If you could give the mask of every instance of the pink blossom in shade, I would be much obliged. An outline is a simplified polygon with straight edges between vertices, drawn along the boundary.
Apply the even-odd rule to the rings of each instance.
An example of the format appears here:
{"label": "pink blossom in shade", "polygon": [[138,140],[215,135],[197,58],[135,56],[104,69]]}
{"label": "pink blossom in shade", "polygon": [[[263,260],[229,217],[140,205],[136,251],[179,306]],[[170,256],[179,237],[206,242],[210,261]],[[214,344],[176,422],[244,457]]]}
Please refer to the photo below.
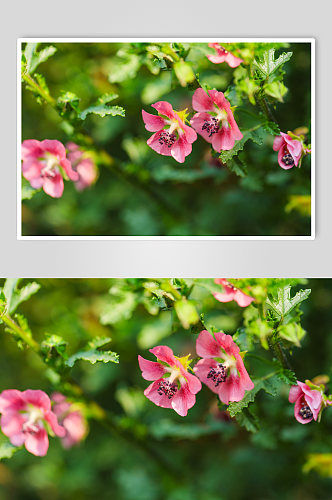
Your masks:
{"label": "pink blossom in shade", "polygon": [[238,66],[243,62],[245,62],[243,60],[235,56],[222,47],[217,43],[209,43],[208,46],[215,49],[217,54],[213,55],[207,55],[207,57],[212,63],[219,64],[225,62],[232,68],[234,68]]}
{"label": "pink blossom in shade", "polygon": [[232,149],[236,140],[241,140],[243,136],[236,123],[231,109],[229,101],[225,98],[223,93],[215,90],[208,90],[208,94],[201,88],[197,88],[193,96],[192,105],[195,111],[198,111],[190,121],[192,126],[207,142],[211,143],[215,151],[228,150]]}
{"label": "pink blossom in shade", "polygon": [[231,401],[239,401],[244,397],[245,391],[253,389],[254,385],[249,376],[244,365],[239,348],[235,343],[230,335],[227,335],[222,332],[215,332],[215,338],[206,330],[202,330],[199,335],[196,342],[196,351],[198,355],[203,358],[194,366],[194,371],[201,381],[209,387],[213,392],[217,394],[222,402],[227,404]]}
{"label": "pink blossom in shade", "polygon": [[40,141],[32,139],[23,141],[22,146],[22,158],[23,162],[22,167],[23,177],[29,181],[31,186],[36,189],[43,188],[44,192],[52,197],[58,198],[62,196],[64,188],[64,184],[61,169],[72,181],[77,181],[79,177],[78,173],[73,170],[70,162],[66,157],[66,151],[64,145],[60,142],[56,140],[48,140]]}
{"label": "pink blossom in shade", "polygon": [[281,135],[275,137],[273,145],[273,150],[278,152],[278,164],[284,169],[291,169],[294,165],[297,166],[301,158],[303,150],[301,141],[292,139],[288,134],[281,132]]}
{"label": "pink blossom in shade", "polygon": [[225,303],[230,301],[235,300],[240,307],[247,307],[251,302],[255,300],[254,298],[249,296],[245,294],[230,283],[226,279],[218,278],[214,282],[223,286],[224,288],[224,293],[220,292],[214,292],[213,295],[218,301]]}
{"label": "pink blossom in shade", "polygon": [[51,399],[56,403],[52,406],[52,410],[57,417],[60,424],[65,428],[66,434],[61,440],[63,447],[67,449],[79,443],[86,435],[88,428],[87,422],[82,413],[79,409],[75,409],[75,407],[63,394],[56,392],[51,395]]}
{"label": "pink blossom in shade", "polygon": [[66,155],[71,164],[74,171],[78,173],[79,179],[75,183],[75,188],[79,191],[81,191],[93,184],[95,182],[97,175],[97,170],[95,165],[91,157],[84,156],[84,151],[79,149],[78,145],[72,142],[68,142],[66,145],[66,149],[70,152]]}
{"label": "pink blossom in shade", "polygon": [[184,112],[176,113],[169,102],[161,101],[151,105],[158,111],[158,115],[154,115],[142,110],[142,115],[146,130],[155,133],[148,139],[147,143],[153,150],[162,155],[171,156],[180,163],[183,163],[192,150],[192,144],[197,138],[196,132],[189,126],[184,123],[185,117]]}
{"label": "pink blossom in shade", "polygon": [[2,432],[8,437],[14,446],[20,446],[24,445],[29,452],[37,456],[45,456],[49,447],[48,434],[64,437],[66,432],[64,428],[58,424],[57,418],[51,409],[51,402],[46,393],[40,390],[27,390],[22,392],[14,389],[12,390],[4,390],[0,395],[0,408],[1,418],[0,423]]}
{"label": "pink blossom in shade", "polygon": [[148,361],[140,356],[138,356],[139,365],[144,379],[154,382],[143,392],[147,398],[158,406],[165,408],[172,408],[181,416],[186,416],[188,411],[196,402],[195,394],[201,390],[201,383],[197,377],[187,371],[188,357],[182,358],[175,357],[172,350],[166,346],[158,346],[149,350],[158,358],[157,362]]}
{"label": "pink blossom in shade", "polygon": [[294,414],[297,421],[303,424],[309,423],[312,419],[317,420],[319,414],[321,410],[323,403],[323,399],[322,395],[320,391],[311,389],[307,384],[297,381],[297,385],[290,388],[289,398],[289,402],[295,403],[294,410]]}

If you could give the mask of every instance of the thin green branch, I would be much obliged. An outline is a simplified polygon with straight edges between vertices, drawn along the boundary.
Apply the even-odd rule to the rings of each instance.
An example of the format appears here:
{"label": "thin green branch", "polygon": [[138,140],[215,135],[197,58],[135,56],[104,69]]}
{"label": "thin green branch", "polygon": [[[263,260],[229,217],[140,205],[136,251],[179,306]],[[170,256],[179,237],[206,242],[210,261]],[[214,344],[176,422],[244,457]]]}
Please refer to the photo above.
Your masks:
{"label": "thin green branch", "polygon": [[5,314],[1,316],[2,321],[12,330],[31,348],[38,354],[40,355],[41,351],[39,344],[31,337],[11,319],[9,315]]}

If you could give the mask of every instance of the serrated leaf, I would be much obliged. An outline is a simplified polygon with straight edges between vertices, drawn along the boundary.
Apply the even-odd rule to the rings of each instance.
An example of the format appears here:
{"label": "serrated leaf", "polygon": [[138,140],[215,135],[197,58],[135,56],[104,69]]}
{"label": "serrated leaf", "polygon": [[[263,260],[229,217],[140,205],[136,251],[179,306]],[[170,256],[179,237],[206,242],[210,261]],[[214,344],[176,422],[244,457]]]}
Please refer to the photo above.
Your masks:
{"label": "serrated leaf", "polygon": [[65,353],[66,347],[69,344],[63,340],[60,336],[54,334],[50,335],[51,334],[45,334],[46,338],[41,344],[42,352],[46,355],[47,359],[51,357],[53,353],[52,354],[53,349],[62,357],[66,357]]}
{"label": "serrated leaf", "polygon": [[5,458],[11,458],[15,452],[16,452],[22,449],[24,447],[22,446],[15,446],[13,445],[8,441],[3,443],[0,446],[0,460],[4,459]]}
{"label": "serrated leaf", "polygon": [[7,302],[7,310],[9,314],[13,313],[16,309],[18,305],[22,302],[27,300],[40,289],[40,285],[35,282],[30,283],[24,287],[20,289],[16,288],[19,282],[19,279],[14,279],[8,278],[5,283],[3,288],[3,292],[6,298]]}
{"label": "serrated leaf", "polygon": [[235,173],[238,176],[244,178],[248,175],[248,170],[246,165],[236,156],[227,162],[227,166],[231,172]]}
{"label": "serrated leaf", "polygon": [[248,130],[243,132],[243,137],[240,141],[236,141],[234,146],[231,150],[225,151],[221,151],[219,157],[222,161],[224,163],[232,159],[233,156],[236,155],[244,148],[244,144],[250,139],[257,144],[261,145],[263,141],[263,139],[254,131],[253,131]]}
{"label": "serrated leaf", "polygon": [[95,337],[90,341],[88,342],[88,346],[90,346],[92,348],[97,349],[102,347],[106,345],[111,342],[112,339],[109,337]]}
{"label": "serrated leaf", "polygon": [[109,83],[118,83],[126,80],[135,78],[137,73],[140,68],[142,63],[141,59],[138,55],[134,54],[130,54],[130,55],[127,61],[116,64],[109,75]]}
{"label": "serrated leaf", "polygon": [[278,290],[278,295],[277,299],[269,296],[266,300],[266,305],[271,308],[280,319],[282,319],[294,309],[298,305],[305,300],[306,300],[311,292],[311,289],[301,290],[292,298],[290,298],[290,293],[291,287],[292,286],[288,285]]}
{"label": "serrated leaf", "polygon": [[245,427],[247,431],[254,433],[258,432],[260,428],[260,425],[257,417],[252,412],[249,408],[245,408],[241,413],[237,413],[235,417],[240,426]]}
{"label": "serrated leaf", "polygon": [[129,291],[124,292],[116,287],[114,287],[109,291],[113,295],[118,296],[118,301],[113,301],[107,305],[101,314],[100,319],[101,324],[114,324],[120,321],[127,320],[131,318],[133,312],[137,306],[136,295]]}
{"label": "serrated leaf", "polygon": [[251,390],[246,392],[244,397],[241,401],[237,402],[233,402],[229,403],[228,410],[231,417],[235,416],[236,414],[240,412],[245,408],[247,408],[249,404],[255,400],[256,395],[259,390],[263,389],[269,394],[276,397],[277,390],[268,380],[260,379],[255,383],[255,387]]}
{"label": "serrated leaf", "polygon": [[49,46],[43,49],[39,52],[37,52],[38,43],[27,43],[25,49],[24,53],[27,63],[26,67],[26,71],[30,74],[34,72],[38,65],[45,61],[54,54],[57,50],[54,46]]}
{"label": "serrated leaf", "polygon": [[257,60],[255,59],[253,63],[253,67],[257,69],[261,76],[262,76],[266,79],[272,74],[280,67],[291,58],[292,52],[283,53],[283,54],[279,56],[277,60],[274,60],[275,49],[271,49],[263,53],[263,61]]}
{"label": "serrated leaf", "polygon": [[21,314],[15,314],[15,320],[16,318],[18,322],[20,327],[27,335],[27,336],[31,338],[32,336],[31,330],[30,330],[27,319]]}
{"label": "serrated leaf", "polygon": [[277,376],[278,380],[282,381],[288,385],[296,385],[297,381],[297,379],[295,373],[288,369],[281,369],[280,371],[279,369]]}
{"label": "serrated leaf", "polygon": [[125,109],[119,106],[109,106],[106,104],[101,104],[97,106],[92,106],[87,108],[78,115],[81,120],[85,120],[86,116],[91,113],[96,114],[102,117],[109,116],[107,115],[116,116],[120,116],[124,117],[125,115]]}
{"label": "serrated leaf", "polygon": [[266,122],[265,124],[264,122],[263,130],[274,136],[280,135],[280,129],[279,127],[276,123],[272,122]]}
{"label": "serrated leaf", "polygon": [[75,366],[74,365],[77,360],[83,360],[88,361],[92,364],[95,364],[97,362],[101,362],[106,363],[110,362],[119,363],[119,356],[115,352],[109,351],[99,351],[95,349],[84,351],[80,351],[71,356],[65,363],[69,367]]}

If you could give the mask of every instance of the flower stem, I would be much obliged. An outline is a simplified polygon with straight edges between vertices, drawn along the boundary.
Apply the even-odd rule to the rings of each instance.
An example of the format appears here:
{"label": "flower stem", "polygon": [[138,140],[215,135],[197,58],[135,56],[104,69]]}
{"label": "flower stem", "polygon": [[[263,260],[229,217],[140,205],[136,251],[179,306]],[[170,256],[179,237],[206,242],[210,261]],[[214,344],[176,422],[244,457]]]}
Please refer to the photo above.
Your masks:
{"label": "flower stem", "polygon": [[4,323],[12,330],[31,348],[38,354],[40,354],[40,347],[38,343],[31,337],[20,327],[11,319],[9,315],[2,315],[1,318]]}
{"label": "flower stem", "polygon": [[254,94],[254,96],[256,101],[259,105],[268,121],[272,122],[277,123],[269,108],[264,96],[264,94],[262,90],[261,90]]}
{"label": "flower stem", "polygon": [[25,73],[22,73],[22,77],[25,81],[27,83],[49,104],[54,108],[56,109],[56,100],[51,96],[44,90],[33,80],[31,76]]}

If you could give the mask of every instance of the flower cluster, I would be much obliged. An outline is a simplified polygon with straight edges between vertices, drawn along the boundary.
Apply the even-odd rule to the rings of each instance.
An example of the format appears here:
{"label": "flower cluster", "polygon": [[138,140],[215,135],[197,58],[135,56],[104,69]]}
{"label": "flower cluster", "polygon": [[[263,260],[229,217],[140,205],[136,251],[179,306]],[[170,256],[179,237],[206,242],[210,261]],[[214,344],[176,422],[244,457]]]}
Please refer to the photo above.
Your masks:
{"label": "flower cluster", "polygon": [[90,157],[84,157],[84,152],[78,149],[80,147],[73,143],[68,143],[67,146],[70,151],[67,159],[65,146],[60,142],[56,140],[47,140],[40,141],[33,139],[23,141],[22,146],[22,169],[23,177],[30,182],[30,185],[35,189],[43,188],[46,194],[57,199],[62,196],[64,188],[64,179],[74,181],[78,190],[81,190],[93,183],[96,177],[96,168]]}
{"label": "flower cluster", "polygon": [[66,434],[61,440],[63,447],[67,449],[79,443],[86,435],[88,428],[86,420],[80,408],[76,405],[70,402],[65,396],[58,392],[56,392],[51,395],[51,399],[54,403],[52,410],[57,417],[60,424],[64,427]]}
{"label": "flower cluster", "polygon": [[219,153],[223,150],[228,150],[233,148],[236,140],[240,140],[243,136],[236,123],[229,103],[222,92],[214,90],[209,90],[207,94],[202,88],[197,88],[192,99],[192,107],[197,112],[190,121],[191,127],[185,123],[187,115],[186,110],[178,112],[174,111],[170,103],[163,101],[158,102],[152,105],[158,112],[158,116],[146,112],[142,109],[142,115],[146,130],[155,133],[148,139],[147,143],[150,147],[161,155],[172,156],[176,161],[183,163],[192,150],[192,144],[197,138],[196,132],[202,136],[207,142],[212,144],[213,148]]}
{"label": "flower cluster", "polygon": [[[291,387],[289,395],[289,402],[294,403],[294,414],[297,421],[303,424],[307,424],[313,420],[320,421],[323,408],[332,405],[331,396],[326,396],[325,391],[326,387],[324,383],[318,385],[319,380],[317,380],[317,385],[307,379],[304,383],[297,381],[297,385]],[[316,378],[320,379],[321,377]]]}
{"label": "flower cluster", "polygon": [[158,406],[165,408],[173,408],[180,416],[186,416],[188,411],[195,403],[195,394],[201,390],[201,382],[208,386],[213,392],[218,394],[221,401],[226,404],[232,401],[240,401],[243,397],[246,390],[251,390],[254,386],[245,368],[239,348],[235,343],[230,335],[226,335],[222,332],[216,332],[214,338],[208,331],[204,330],[199,334],[196,344],[196,352],[201,358],[193,369],[194,375],[188,372],[190,362],[189,355],[181,358],[174,356],[173,352],[168,346],[158,346],[150,350],[157,358],[157,362],[148,361],[139,355],[138,359],[143,378],[153,382],[144,392],[145,396]]}

